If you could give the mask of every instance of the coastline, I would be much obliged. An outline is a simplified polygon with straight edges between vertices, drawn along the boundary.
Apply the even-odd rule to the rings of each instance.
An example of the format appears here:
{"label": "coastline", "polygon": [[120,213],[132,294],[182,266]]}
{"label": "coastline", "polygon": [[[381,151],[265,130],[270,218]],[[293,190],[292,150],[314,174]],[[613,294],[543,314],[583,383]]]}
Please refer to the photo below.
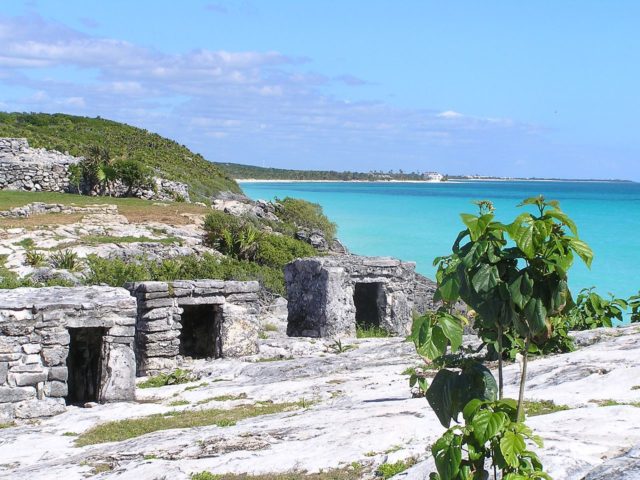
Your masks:
{"label": "coastline", "polygon": [[320,180],[280,179],[255,179],[250,178],[246,179],[233,179],[238,183],[373,183],[377,184],[394,183],[417,184],[449,184],[479,182],[500,182],[504,183],[508,182],[557,183],[610,183],[631,184],[638,183],[630,180],[607,180],[563,179],[535,179],[513,178],[480,178],[458,179],[443,181],[417,180]]}

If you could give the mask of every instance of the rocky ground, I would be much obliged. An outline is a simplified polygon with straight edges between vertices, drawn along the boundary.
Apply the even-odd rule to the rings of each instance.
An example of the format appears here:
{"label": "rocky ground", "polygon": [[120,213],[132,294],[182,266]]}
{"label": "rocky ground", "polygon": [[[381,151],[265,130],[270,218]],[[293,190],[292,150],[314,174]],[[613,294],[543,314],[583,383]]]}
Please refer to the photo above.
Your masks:
{"label": "rocky ground", "polygon": [[[443,430],[424,398],[412,398],[404,370],[419,363],[411,344],[399,339],[348,340],[339,345],[326,341],[284,338],[274,313],[268,338],[262,340],[260,355],[239,360],[195,361],[191,369],[200,378],[192,383],[137,390],[137,402],[101,405],[90,408],[69,407],[67,413],[34,423],[3,429],[0,435],[0,477],[39,479],[113,478],[122,479],[187,479],[196,472],[255,474],[294,471],[316,471],[337,468],[356,469],[362,478],[371,478],[378,465],[414,457],[419,463],[396,478],[426,479],[433,466],[428,449]],[[554,401],[570,409],[530,418],[527,422],[546,440],[540,458],[554,479],[638,479],[640,427],[640,326],[580,333],[580,351],[531,361],[527,395],[529,399]],[[253,405],[266,402],[297,402],[291,411],[257,416],[226,427],[210,426],[159,431],[127,440],[80,447],[73,446],[79,435],[101,422],[186,410],[217,408],[232,410],[239,405]],[[506,394],[516,396],[517,363],[506,368]]]}

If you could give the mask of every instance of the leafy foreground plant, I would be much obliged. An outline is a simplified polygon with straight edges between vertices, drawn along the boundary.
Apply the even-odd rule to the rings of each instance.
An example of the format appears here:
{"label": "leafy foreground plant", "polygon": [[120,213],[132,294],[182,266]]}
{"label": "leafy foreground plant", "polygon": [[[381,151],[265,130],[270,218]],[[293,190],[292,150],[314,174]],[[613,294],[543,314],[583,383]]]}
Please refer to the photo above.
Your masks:
{"label": "leafy foreground plant", "polygon": [[[493,204],[486,201],[478,202],[479,215],[461,214],[462,220],[467,228],[459,233],[449,256],[436,258],[438,286],[435,297],[444,303],[437,313],[414,319],[411,337],[418,352],[426,361],[446,366],[437,373],[426,392],[426,398],[443,426],[449,430],[431,447],[438,472],[430,475],[431,480],[483,480],[489,478],[488,460],[495,480],[549,479],[535,453],[527,449],[527,442],[542,446],[541,440],[523,423],[524,394],[528,355],[534,342],[542,346],[553,334],[553,317],[559,317],[572,302],[567,283],[567,273],[576,254],[589,266],[593,257],[590,248],[578,238],[575,223],[560,210],[558,202],[546,200],[541,196],[527,199],[520,206],[535,205],[539,214],[522,213],[509,225],[494,221]],[[453,304],[461,300],[476,312],[474,327],[485,345],[490,345],[497,353],[499,379],[497,383],[490,371],[475,359],[457,353],[460,349],[465,318],[454,313]],[[503,398],[502,358],[505,353],[504,339],[506,335],[523,356],[523,360],[518,401]],[[449,428],[452,421],[457,422],[461,413],[465,423]],[[508,246],[508,237],[516,246]]]}

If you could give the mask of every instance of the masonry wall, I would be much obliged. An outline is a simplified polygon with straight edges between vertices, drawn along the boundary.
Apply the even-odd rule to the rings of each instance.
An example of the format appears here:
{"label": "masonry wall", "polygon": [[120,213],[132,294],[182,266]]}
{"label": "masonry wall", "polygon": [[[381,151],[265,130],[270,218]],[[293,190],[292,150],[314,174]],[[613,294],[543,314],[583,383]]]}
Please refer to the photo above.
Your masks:
{"label": "masonry wall", "polygon": [[214,280],[196,280],[194,281],[148,282],[131,283],[126,286],[137,300],[138,305],[136,335],[138,375],[146,375],[172,370],[180,366],[184,359],[180,352],[180,336],[182,328],[182,316],[185,306],[206,305],[216,310],[220,321],[221,356],[226,357],[234,357],[258,353],[259,315],[258,293],[260,288],[258,282],[245,282]]}
{"label": "masonry wall", "polygon": [[356,283],[379,284],[381,291],[382,316],[379,320],[379,326],[392,334],[405,335],[410,332],[413,312],[422,313],[433,306],[433,282],[415,273],[415,263],[402,261],[386,257],[367,257],[352,255],[341,255],[298,259],[285,266],[285,278],[288,302],[288,336],[335,337],[353,337],[356,333],[356,307],[354,303],[354,294]]}
{"label": "masonry wall", "polygon": [[68,380],[67,357],[69,353],[70,328],[100,327],[103,331],[101,359],[101,376],[97,400],[101,402],[133,400],[135,395],[135,368],[134,341],[136,310],[136,302],[125,289],[106,287],[51,287],[42,289],[26,288],[0,291],[0,423],[12,420],[55,415],[65,410],[65,398],[68,393]]}
{"label": "masonry wall", "polygon": [[69,166],[78,162],[78,158],[58,152],[31,148],[26,139],[0,138],[0,189],[35,191],[42,191],[65,192],[69,187]]}

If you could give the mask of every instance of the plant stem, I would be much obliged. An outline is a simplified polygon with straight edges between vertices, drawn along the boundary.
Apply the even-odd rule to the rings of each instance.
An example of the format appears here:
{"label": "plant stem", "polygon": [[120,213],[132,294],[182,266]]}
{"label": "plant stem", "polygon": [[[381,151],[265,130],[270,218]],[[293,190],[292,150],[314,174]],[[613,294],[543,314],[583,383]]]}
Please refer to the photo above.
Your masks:
{"label": "plant stem", "polygon": [[525,346],[524,350],[523,359],[522,369],[520,382],[518,403],[517,412],[517,418],[519,422],[523,415],[524,392],[527,372],[528,352],[530,344],[530,338],[528,335],[525,340]]}
{"label": "plant stem", "polygon": [[502,326],[498,324],[498,366],[499,388],[499,400],[503,400],[503,337]]}

